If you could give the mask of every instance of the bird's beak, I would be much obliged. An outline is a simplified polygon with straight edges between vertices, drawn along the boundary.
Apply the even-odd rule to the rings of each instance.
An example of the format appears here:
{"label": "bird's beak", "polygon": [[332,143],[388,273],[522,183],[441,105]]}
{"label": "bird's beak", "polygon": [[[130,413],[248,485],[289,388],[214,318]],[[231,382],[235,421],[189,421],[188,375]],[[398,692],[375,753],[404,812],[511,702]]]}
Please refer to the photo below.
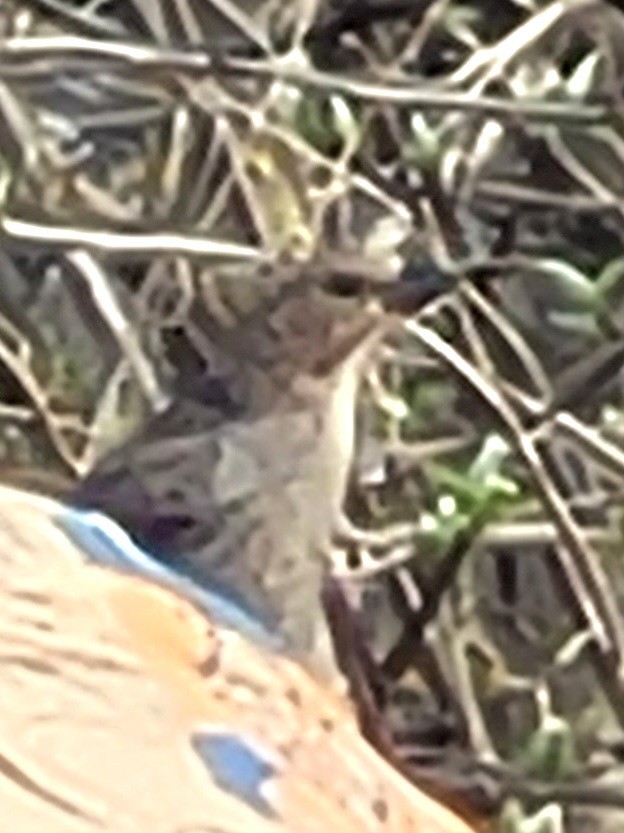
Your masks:
{"label": "bird's beak", "polygon": [[371,264],[355,258],[343,258],[334,255],[323,258],[329,289],[337,294],[359,296],[378,303],[379,310],[406,316],[413,315],[428,303],[454,287],[454,279],[442,271],[432,263],[409,260],[399,273],[392,276]]}

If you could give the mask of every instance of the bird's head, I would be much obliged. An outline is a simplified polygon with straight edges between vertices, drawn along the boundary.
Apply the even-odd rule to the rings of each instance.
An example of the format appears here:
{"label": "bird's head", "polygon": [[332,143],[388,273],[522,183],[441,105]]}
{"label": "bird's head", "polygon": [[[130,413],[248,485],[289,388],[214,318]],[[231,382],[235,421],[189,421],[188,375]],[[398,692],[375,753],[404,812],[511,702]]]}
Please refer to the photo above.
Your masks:
{"label": "bird's head", "polygon": [[261,373],[270,373],[286,388],[294,377],[301,375],[319,379],[328,378],[350,359],[356,367],[366,354],[368,346],[375,343],[392,322],[394,316],[413,312],[444,290],[443,281],[436,276],[416,280],[402,276],[391,279],[381,276],[365,264],[332,255],[307,264],[285,264],[247,273],[206,273],[201,277],[195,314],[197,322],[220,357],[233,364],[237,373],[242,365],[251,366]]}

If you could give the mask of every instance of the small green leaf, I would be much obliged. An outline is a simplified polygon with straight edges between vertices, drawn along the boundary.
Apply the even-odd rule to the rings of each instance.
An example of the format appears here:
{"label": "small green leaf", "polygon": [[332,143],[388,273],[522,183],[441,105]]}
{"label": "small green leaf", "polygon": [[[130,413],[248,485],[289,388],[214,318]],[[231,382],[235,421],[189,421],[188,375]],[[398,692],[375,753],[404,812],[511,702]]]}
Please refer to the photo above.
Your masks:
{"label": "small green leaf", "polygon": [[622,292],[624,289],[624,257],[619,257],[611,260],[604,268],[601,272],[596,282],[596,292],[603,298],[607,298],[614,292]]}
{"label": "small green leaf", "polygon": [[588,278],[584,273],[565,261],[552,258],[537,260],[537,265],[540,271],[551,278],[559,291],[560,300],[572,305],[578,305],[585,308],[592,308],[596,301],[597,293],[596,283]]}
{"label": "small green leaf", "polygon": [[561,780],[569,777],[577,767],[577,758],[574,737],[569,722],[549,712],[543,719],[541,724],[531,736],[525,748],[520,757],[520,762],[526,774],[549,782]]}

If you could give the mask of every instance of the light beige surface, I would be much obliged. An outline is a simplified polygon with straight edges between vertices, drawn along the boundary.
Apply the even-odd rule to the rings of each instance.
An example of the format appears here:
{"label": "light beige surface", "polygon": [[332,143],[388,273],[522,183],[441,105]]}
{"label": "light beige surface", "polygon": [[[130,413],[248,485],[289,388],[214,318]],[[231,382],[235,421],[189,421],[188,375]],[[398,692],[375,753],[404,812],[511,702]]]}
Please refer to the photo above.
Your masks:
{"label": "light beige surface", "polygon": [[[127,833],[284,833],[382,833],[470,833],[464,823],[404,781],[359,738],[351,717],[341,701],[325,692],[293,662],[265,654],[232,631],[214,628],[186,602],[148,583],[88,565],[53,521],[58,504],[0,486],[0,819],[9,833]],[[266,751],[275,773],[261,787],[269,814],[220,788],[191,744],[191,736],[200,731],[226,730]]]}

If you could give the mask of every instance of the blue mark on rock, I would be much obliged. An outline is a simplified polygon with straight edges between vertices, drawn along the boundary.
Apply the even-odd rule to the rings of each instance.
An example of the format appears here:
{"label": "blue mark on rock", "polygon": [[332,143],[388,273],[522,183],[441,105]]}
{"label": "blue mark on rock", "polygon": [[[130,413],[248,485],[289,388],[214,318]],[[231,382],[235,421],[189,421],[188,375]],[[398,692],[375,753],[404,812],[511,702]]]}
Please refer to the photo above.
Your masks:
{"label": "blue mark on rock", "polygon": [[125,530],[109,517],[97,511],[77,509],[59,504],[59,511],[54,521],[84,554],[85,558],[99,565],[123,571],[144,577],[178,593],[193,603],[210,618],[218,624],[236,630],[248,638],[272,650],[284,650],[284,641],[279,634],[268,629],[263,622],[219,590],[200,585],[165,565],[139,547]]}
{"label": "blue mark on rock", "polygon": [[208,769],[215,783],[221,788],[241,799],[262,815],[273,818],[278,815],[262,792],[267,782],[278,774],[278,770],[258,748],[256,744],[230,732],[223,731],[197,733],[192,740],[193,746]]}

